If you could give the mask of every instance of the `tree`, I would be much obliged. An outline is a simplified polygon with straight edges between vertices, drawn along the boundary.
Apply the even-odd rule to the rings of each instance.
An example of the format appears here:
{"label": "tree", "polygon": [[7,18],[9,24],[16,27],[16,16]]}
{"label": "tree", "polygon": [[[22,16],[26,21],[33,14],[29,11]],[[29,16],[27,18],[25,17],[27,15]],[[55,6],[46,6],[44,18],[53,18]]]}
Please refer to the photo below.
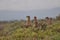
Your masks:
{"label": "tree", "polygon": [[56,15],[56,20],[60,20],[60,13],[57,17]]}

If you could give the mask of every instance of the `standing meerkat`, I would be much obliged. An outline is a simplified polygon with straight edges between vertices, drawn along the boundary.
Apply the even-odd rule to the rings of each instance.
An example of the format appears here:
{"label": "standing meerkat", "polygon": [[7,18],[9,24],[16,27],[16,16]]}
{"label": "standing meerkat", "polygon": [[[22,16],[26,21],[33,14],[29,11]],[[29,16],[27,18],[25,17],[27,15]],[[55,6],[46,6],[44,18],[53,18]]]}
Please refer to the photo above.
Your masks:
{"label": "standing meerkat", "polygon": [[26,24],[25,25],[26,27],[31,26],[31,23],[30,16],[26,16],[27,20],[26,18]]}
{"label": "standing meerkat", "polygon": [[38,27],[38,21],[36,16],[34,16],[34,27]]}

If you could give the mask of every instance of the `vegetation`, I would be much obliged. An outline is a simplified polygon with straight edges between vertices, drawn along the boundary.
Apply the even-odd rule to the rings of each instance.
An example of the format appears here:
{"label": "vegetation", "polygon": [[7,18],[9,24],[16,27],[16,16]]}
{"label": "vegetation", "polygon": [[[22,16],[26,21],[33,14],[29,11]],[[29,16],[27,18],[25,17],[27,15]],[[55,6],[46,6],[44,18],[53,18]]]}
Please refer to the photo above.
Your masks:
{"label": "vegetation", "polygon": [[[52,25],[50,25],[46,26],[46,27],[45,31],[43,28],[41,31],[41,29],[37,27],[38,28],[31,26],[27,28],[26,29],[24,25],[23,27],[24,22],[20,21],[9,22],[5,24],[3,24],[3,29],[0,30],[0,40],[60,40],[60,21],[59,20],[55,20],[57,21],[54,21]],[[40,22],[40,21],[39,20],[39,22]]]}

